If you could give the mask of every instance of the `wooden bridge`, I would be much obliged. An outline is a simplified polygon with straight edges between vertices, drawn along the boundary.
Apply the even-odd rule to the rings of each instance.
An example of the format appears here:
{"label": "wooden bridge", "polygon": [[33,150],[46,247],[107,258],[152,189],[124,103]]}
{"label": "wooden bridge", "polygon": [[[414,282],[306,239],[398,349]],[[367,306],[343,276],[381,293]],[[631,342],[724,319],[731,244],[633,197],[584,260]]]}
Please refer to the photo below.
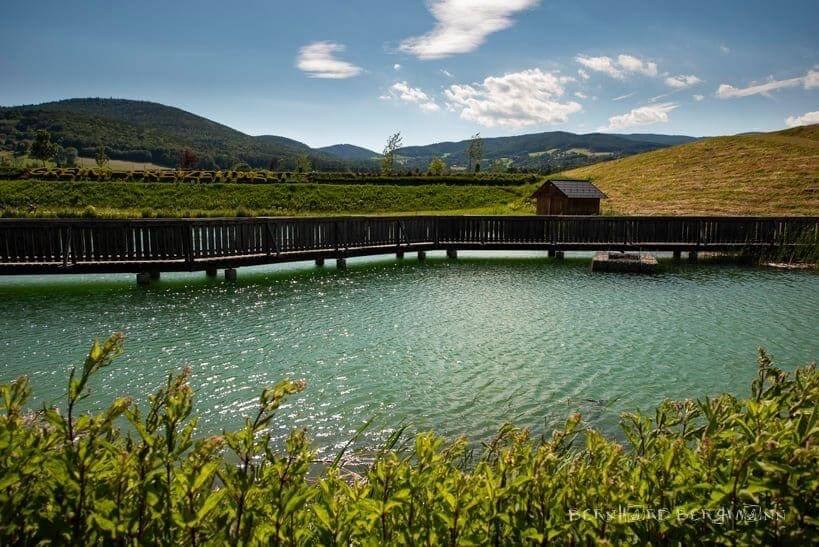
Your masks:
{"label": "wooden bridge", "polygon": [[229,277],[235,276],[235,267],[283,262],[334,259],[343,267],[347,257],[382,254],[416,252],[422,259],[429,250],[446,250],[451,257],[459,250],[544,250],[554,257],[571,250],[632,250],[688,252],[690,258],[703,251],[728,251],[763,250],[797,246],[816,246],[819,241],[819,217],[740,217],[470,216],[410,216],[398,217],[173,219],[139,220],[33,219],[0,219],[0,274],[134,273],[157,276],[162,271],[207,271],[213,276],[218,268],[224,268]]}

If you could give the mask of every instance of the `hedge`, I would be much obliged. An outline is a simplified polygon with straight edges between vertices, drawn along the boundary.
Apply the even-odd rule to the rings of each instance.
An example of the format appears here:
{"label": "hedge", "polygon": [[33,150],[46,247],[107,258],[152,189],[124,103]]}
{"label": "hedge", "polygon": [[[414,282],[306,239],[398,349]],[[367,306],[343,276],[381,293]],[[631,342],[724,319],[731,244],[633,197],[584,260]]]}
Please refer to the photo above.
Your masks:
{"label": "hedge", "polygon": [[78,413],[77,406],[95,383],[94,374],[111,363],[123,351],[123,337],[117,334],[102,343],[94,343],[84,363],[71,371],[62,410],[47,408],[34,412],[25,409],[32,388],[25,376],[0,388],[0,541],[4,544],[163,544],[414,545],[655,544],[807,544],[819,538],[819,378],[814,365],[785,374],[760,351],[757,376],[746,400],[729,396],[661,403],[652,416],[635,413],[621,415],[623,443],[605,438],[575,414],[548,438],[537,438],[525,430],[507,426],[475,452],[462,438],[448,441],[432,433],[418,434],[408,450],[397,449],[403,430],[396,431],[369,462],[350,467],[342,450],[333,461],[315,462],[306,430],[294,430],[282,447],[272,444],[267,432],[275,425],[276,411],[285,398],[306,388],[301,381],[284,381],[261,391],[257,408],[238,430],[198,439],[189,368],[172,377],[143,404],[121,397],[97,413]]}

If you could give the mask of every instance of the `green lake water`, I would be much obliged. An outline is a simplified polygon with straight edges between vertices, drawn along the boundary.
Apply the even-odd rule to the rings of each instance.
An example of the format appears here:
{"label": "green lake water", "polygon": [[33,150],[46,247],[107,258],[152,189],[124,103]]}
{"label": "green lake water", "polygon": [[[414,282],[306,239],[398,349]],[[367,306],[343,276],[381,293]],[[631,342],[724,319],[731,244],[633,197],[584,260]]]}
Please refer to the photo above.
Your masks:
{"label": "green lake water", "polygon": [[92,338],[120,330],[126,334],[126,354],[92,380],[87,407],[100,407],[119,395],[131,395],[141,400],[164,382],[168,374],[190,364],[201,434],[237,427],[254,408],[261,388],[283,378],[304,379],[309,387],[282,408],[274,433],[279,437],[294,426],[306,427],[320,453],[329,454],[345,443],[363,422],[375,416],[361,443],[374,445],[400,424],[408,422],[413,430],[433,429],[444,435],[485,439],[507,420],[544,433],[578,409],[589,422],[616,436],[618,412],[637,409],[649,410],[664,398],[699,397],[725,391],[744,395],[754,375],[756,347],[765,346],[784,369],[815,360],[819,350],[819,276],[814,272],[781,271],[720,265],[675,266],[665,261],[662,274],[649,276],[590,273],[588,257],[552,262],[535,253],[501,257],[475,253],[452,262],[436,256],[421,264],[412,255],[400,262],[389,258],[352,260],[347,271],[336,271],[331,260],[323,270],[307,264],[240,269],[238,284],[206,279],[203,274],[167,274],[150,288],[137,288],[132,275],[0,278],[0,380],[6,382],[28,373],[36,390],[34,403],[62,406],[69,367],[81,362]]}

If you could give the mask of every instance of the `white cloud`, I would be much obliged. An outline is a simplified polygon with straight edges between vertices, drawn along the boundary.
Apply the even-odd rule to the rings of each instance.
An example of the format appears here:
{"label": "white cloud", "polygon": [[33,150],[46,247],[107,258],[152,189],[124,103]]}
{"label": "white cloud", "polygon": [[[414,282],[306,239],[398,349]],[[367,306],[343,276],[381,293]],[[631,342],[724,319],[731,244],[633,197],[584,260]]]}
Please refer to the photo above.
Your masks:
{"label": "white cloud", "polygon": [[455,76],[447,70],[445,69],[440,69],[440,73],[449,78],[453,78]]}
{"label": "white cloud", "polygon": [[393,69],[396,71],[398,71],[402,68],[400,64],[397,63],[393,65]]}
{"label": "white cloud", "polygon": [[582,79],[587,80],[590,78],[589,74],[583,69],[578,69],[578,74]]}
{"label": "white cloud", "polygon": [[660,103],[662,104],[648,105],[634,109],[625,114],[613,116],[609,118],[609,126],[602,129],[611,130],[624,129],[629,127],[647,125],[658,123],[664,123],[668,122],[668,114],[679,106],[674,103]]}
{"label": "white cloud", "polygon": [[344,51],[345,47],[340,44],[324,41],[309,44],[301,48],[297,60],[297,67],[308,74],[312,78],[343,79],[355,77],[362,72],[361,68],[350,63],[335,58],[334,54]]}
{"label": "white cloud", "polygon": [[[606,56],[592,57],[578,54],[575,58],[576,62],[591,70],[598,72],[602,72],[616,79],[623,79],[630,73],[637,73],[652,77],[657,76],[658,72],[657,64],[649,61],[645,61],[637,57],[626,54],[619,54],[616,60]],[[588,77],[587,72],[584,78]]]}
{"label": "white cloud", "polygon": [[539,0],[429,0],[428,8],[436,20],[435,26],[429,33],[403,40],[399,47],[401,51],[412,54],[421,59],[437,59],[457,54],[470,52],[482,45],[490,34],[508,28],[514,24],[513,15],[536,5]]}
{"label": "white cloud", "polygon": [[679,89],[689,87],[700,83],[703,81],[695,75],[682,75],[670,76],[665,79],[665,84],[671,87]]}
{"label": "white cloud", "polygon": [[787,117],[785,121],[788,127],[794,127],[798,126],[815,124],[819,124],[819,111],[815,111],[809,112],[797,117],[791,116]]}
{"label": "white cloud", "polygon": [[387,94],[379,96],[380,100],[390,100],[395,99],[410,103],[417,104],[422,111],[429,112],[439,111],[440,107],[430,96],[419,88],[411,87],[406,81],[394,83],[389,89]]}
{"label": "white cloud", "polygon": [[653,77],[657,75],[657,64],[653,62],[647,62],[630,55],[622,54],[618,56],[618,64],[624,69],[629,72],[639,73]]}
{"label": "white cloud", "polygon": [[560,76],[537,69],[530,69],[519,72],[487,77],[480,83],[450,86],[444,92],[449,110],[460,112],[461,118],[489,127],[499,126],[518,127],[540,124],[565,123],[570,115],[583,109],[579,103],[572,101],[561,102],[560,97],[566,93]]}
{"label": "white cloud", "polygon": [[619,69],[611,58],[606,56],[598,57],[588,57],[579,55],[575,57],[575,61],[581,64],[587,68],[599,72],[603,72],[614,78],[621,79],[624,77],[623,71]]}
{"label": "white cloud", "polygon": [[700,102],[704,100],[704,95],[700,94],[695,94],[691,97],[697,102]]}
{"label": "white cloud", "polygon": [[738,88],[728,84],[721,84],[718,88],[716,93],[717,97],[725,99],[730,98],[734,98],[745,97],[759,94],[766,95],[772,92],[783,88],[796,87],[801,85],[806,89],[819,88],[819,72],[815,68],[810,70],[803,76],[782,80],[778,80],[770,79],[766,82],[761,84],[753,84],[743,88]]}
{"label": "white cloud", "polygon": [[574,96],[580,99],[587,99],[588,97],[586,94],[580,91],[576,91],[575,93],[574,91]]}
{"label": "white cloud", "polygon": [[636,92],[632,92],[630,93],[613,98],[612,101],[619,101],[624,100],[633,96],[637,93]]}
{"label": "white cloud", "polygon": [[724,44],[723,44],[721,45],[720,46],[720,51],[724,54],[729,54],[731,50],[730,49],[729,47]]}

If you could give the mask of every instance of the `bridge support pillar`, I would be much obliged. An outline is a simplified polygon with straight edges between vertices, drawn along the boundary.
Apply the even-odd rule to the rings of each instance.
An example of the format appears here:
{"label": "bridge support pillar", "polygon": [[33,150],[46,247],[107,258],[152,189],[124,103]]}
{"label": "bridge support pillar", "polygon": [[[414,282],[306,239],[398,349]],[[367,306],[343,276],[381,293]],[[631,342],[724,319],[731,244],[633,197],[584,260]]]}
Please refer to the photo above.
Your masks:
{"label": "bridge support pillar", "polygon": [[548,255],[550,258],[554,258],[558,260],[563,260],[564,258],[564,251],[553,249],[548,250]]}
{"label": "bridge support pillar", "polygon": [[405,254],[406,253],[402,250],[400,250],[396,252],[396,258],[400,260],[404,258]]}
{"label": "bridge support pillar", "polygon": [[689,251],[688,254],[688,262],[691,263],[696,263],[698,259],[698,252],[696,251]]}
{"label": "bridge support pillar", "polygon": [[237,270],[234,268],[226,268],[224,271],[225,279],[226,281],[233,282],[237,280]]}
{"label": "bridge support pillar", "polygon": [[323,258],[316,258],[315,263],[316,266],[319,267],[323,267],[325,264],[325,259]]}
{"label": "bridge support pillar", "polygon": [[446,255],[448,259],[457,259],[458,255],[457,250],[453,248],[448,248],[446,251]]}
{"label": "bridge support pillar", "polygon": [[346,258],[342,257],[338,257],[336,260],[336,265],[337,269],[342,270],[346,269],[347,265],[347,261]]}
{"label": "bridge support pillar", "polygon": [[673,253],[673,261],[675,262],[679,262],[681,259],[681,251],[679,250],[674,250]]}
{"label": "bridge support pillar", "polygon": [[137,274],[136,279],[137,285],[142,286],[146,286],[150,284],[151,279],[151,275],[147,272],[141,272]]}
{"label": "bridge support pillar", "polygon": [[217,269],[215,268],[207,268],[205,271],[207,277],[211,278],[215,278],[217,275]]}
{"label": "bridge support pillar", "polygon": [[548,257],[550,258],[554,258],[556,253],[555,249],[549,249],[548,252]]}
{"label": "bridge support pillar", "polygon": [[149,274],[151,280],[159,280],[161,275],[159,271],[150,271]]}
{"label": "bridge support pillar", "polygon": [[425,261],[426,259],[426,251],[418,251],[417,253],[417,257],[419,261]]}

